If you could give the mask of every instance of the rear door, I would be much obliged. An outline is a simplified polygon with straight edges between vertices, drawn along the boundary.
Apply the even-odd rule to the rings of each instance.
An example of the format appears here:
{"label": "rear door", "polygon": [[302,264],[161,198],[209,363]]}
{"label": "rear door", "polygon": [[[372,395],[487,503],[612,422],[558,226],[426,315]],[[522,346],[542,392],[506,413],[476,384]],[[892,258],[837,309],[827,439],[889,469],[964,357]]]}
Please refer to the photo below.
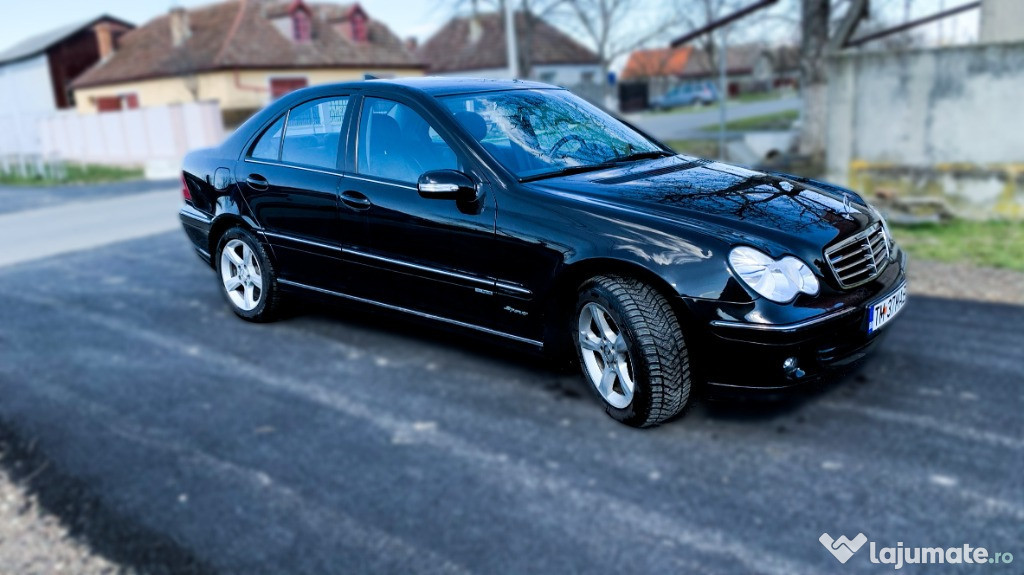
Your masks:
{"label": "rear door", "polygon": [[344,178],[341,168],[344,155],[343,148],[348,123],[350,96],[340,95],[307,101],[294,107],[272,123],[254,142],[238,169],[236,174],[250,208],[275,252],[281,277],[303,283],[335,289],[343,288],[351,280],[351,271],[345,262],[340,245],[365,241],[365,219],[362,214],[339,211],[338,193]]}

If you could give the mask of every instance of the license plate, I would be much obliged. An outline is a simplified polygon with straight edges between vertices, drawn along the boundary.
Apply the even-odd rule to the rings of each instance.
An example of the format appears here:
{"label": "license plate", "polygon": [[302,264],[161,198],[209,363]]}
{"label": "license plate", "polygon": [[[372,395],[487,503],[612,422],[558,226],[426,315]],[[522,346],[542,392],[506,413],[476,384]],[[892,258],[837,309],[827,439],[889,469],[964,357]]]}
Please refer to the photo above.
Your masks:
{"label": "license plate", "polygon": [[872,304],[869,308],[868,321],[868,334],[873,333],[886,324],[902,309],[906,302],[907,298],[907,287],[905,281],[900,287],[876,303]]}

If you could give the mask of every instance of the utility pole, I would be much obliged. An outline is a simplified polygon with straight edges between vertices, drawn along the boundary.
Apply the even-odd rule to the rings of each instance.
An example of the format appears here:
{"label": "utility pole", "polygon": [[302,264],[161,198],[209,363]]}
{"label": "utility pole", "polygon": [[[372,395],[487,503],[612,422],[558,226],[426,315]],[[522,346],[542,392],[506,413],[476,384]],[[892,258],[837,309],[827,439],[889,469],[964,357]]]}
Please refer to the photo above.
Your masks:
{"label": "utility pole", "polygon": [[719,130],[718,145],[719,159],[723,161],[726,159],[726,152],[725,148],[726,136],[726,102],[728,94],[727,73],[727,45],[726,28],[723,27],[718,30],[719,74]]}
{"label": "utility pole", "polygon": [[519,74],[518,51],[514,11],[512,5],[512,0],[504,0],[505,14],[506,38],[509,74],[512,79],[518,78]]}

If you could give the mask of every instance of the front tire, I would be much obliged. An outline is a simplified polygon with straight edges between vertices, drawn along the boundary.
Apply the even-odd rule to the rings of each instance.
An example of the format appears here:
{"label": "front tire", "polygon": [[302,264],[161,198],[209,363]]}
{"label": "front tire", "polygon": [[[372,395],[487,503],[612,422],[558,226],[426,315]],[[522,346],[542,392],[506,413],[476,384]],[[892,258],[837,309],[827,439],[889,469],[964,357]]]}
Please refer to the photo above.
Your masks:
{"label": "front tire", "polygon": [[634,427],[648,427],[660,424],[682,413],[689,401],[691,381],[687,350],[679,321],[667,299],[652,287],[636,279],[618,276],[599,276],[586,281],[581,288],[577,303],[574,323],[576,348],[581,369],[588,386],[602,402],[607,413],[616,420]]}
{"label": "front tire", "polygon": [[217,260],[217,275],[220,282],[222,293],[236,315],[246,320],[256,322],[266,322],[274,320],[280,307],[279,290],[277,284],[276,271],[263,245],[253,233],[241,227],[235,227],[226,232],[219,242]]}

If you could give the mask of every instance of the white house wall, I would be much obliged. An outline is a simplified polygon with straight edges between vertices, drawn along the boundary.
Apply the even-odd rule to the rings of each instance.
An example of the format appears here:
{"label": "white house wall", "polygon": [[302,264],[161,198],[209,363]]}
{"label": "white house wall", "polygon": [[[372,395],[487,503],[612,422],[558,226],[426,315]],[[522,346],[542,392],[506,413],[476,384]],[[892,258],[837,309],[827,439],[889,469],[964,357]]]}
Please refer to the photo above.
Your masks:
{"label": "white house wall", "polygon": [[0,66],[0,110],[5,114],[51,112],[56,110],[50,76],[47,56],[43,54],[33,58]]}
{"label": "white house wall", "polygon": [[39,119],[56,111],[47,58],[45,54],[37,57],[0,66],[0,156],[17,156],[38,154],[40,146],[38,131]]}

